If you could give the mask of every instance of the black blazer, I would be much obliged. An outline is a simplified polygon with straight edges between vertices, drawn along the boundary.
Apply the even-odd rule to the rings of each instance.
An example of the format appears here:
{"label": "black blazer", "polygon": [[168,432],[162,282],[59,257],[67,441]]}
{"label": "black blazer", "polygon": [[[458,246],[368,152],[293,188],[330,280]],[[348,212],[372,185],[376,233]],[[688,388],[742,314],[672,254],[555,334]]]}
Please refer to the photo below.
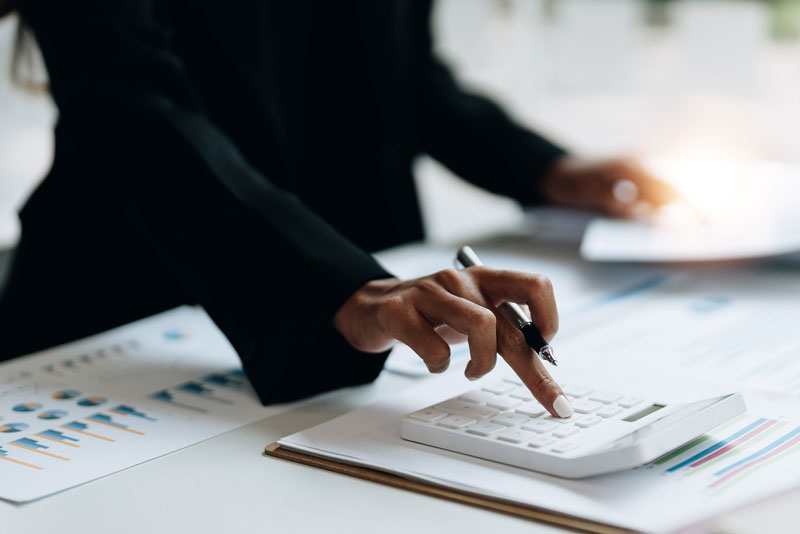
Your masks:
{"label": "black blazer", "polygon": [[53,169],[21,212],[22,237],[6,292],[0,300],[0,356],[10,357],[94,333],[184,303],[201,303],[233,344],[263,403],[282,401],[375,378],[385,357],[360,353],[349,347],[332,326],[332,317],[344,301],[368,280],[390,276],[368,252],[423,237],[411,166],[414,157],[425,152],[477,185],[531,203],[539,200],[536,180],[563,151],[513,122],[492,101],[461,91],[444,65],[432,55],[429,26],[430,2],[418,0],[309,1],[109,0],[20,0],[21,16],[34,32],[43,53],[59,114]]}

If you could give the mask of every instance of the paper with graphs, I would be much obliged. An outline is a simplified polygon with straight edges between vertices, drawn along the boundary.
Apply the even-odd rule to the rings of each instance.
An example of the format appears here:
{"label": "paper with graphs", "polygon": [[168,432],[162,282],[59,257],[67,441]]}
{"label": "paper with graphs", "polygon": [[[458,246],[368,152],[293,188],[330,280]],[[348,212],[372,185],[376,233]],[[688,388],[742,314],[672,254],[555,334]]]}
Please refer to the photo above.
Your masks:
{"label": "paper with graphs", "polygon": [[0,481],[0,498],[15,502],[30,501],[110,474],[174,451],[278,412],[282,407],[262,407],[243,373],[238,357],[225,338],[202,309],[182,307],[84,340],[0,364]]}

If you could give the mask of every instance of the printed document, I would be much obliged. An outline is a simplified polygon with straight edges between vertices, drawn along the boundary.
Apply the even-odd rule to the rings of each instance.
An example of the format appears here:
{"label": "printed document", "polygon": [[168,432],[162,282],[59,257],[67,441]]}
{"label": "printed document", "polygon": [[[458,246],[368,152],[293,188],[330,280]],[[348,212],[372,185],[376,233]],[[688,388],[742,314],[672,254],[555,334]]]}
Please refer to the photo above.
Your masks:
{"label": "printed document", "polygon": [[243,374],[238,357],[226,339],[201,308],[182,307],[84,340],[0,364],[0,481],[0,498],[15,502],[31,501],[116,472],[185,447],[281,411],[281,406],[263,407]]}

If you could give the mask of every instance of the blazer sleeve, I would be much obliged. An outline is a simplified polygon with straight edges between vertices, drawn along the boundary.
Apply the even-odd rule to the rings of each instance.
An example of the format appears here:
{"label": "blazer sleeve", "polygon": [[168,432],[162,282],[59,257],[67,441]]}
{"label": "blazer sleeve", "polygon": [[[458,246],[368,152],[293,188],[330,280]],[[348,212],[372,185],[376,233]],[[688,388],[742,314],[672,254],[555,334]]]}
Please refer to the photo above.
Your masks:
{"label": "blazer sleeve", "polygon": [[332,326],[332,317],[347,298],[367,281],[391,276],[377,262],[315,215],[295,196],[279,188],[254,169],[231,142],[203,113],[177,56],[170,51],[166,30],[153,13],[156,2],[140,0],[95,0],[72,2],[57,0],[25,0],[21,15],[36,35],[48,69],[52,91],[59,109],[55,158],[49,180],[68,180],[75,191],[118,209],[119,217],[107,224],[119,224],[121,237],[144,248],[143,253],[193,300],[202,305],[231,342],[263,403],[283,402],[339,387],[363,383],[374,379],[382,368],[386,355],[361,354],[350,347]]}
{"label": "blazer sleeve", "polygon": [[438,160],[456,174],[478,186],[493,192],[514,198],[525,204],[534,204],[543,202],[537,182],[557,159],[566,154],[564,149],[518,124],[507,115],[502,108],[488,98],[462,90],[445,64],[433,54],[428,10],[417,17],[418,50],[416,55],[421,75],[415,85],[420,106],[422,150]]}

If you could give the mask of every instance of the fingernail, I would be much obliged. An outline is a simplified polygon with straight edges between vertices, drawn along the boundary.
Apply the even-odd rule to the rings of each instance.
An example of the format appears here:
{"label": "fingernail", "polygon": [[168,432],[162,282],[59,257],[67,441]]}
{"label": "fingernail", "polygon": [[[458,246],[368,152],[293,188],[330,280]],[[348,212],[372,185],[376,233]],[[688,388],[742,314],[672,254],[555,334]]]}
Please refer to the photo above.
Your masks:
{"label": "fingernail", "polygon": [[476,381],[481,377],[468,376],[465,377],[470,381]]}
{"label": "fingernail", "polygon": [[612,193],[617,201],[623,204],[632,204],[639,198],[639,190],[637,185],[633,182],[625,178],[614,183]]}
{"label": "fingernail", "polygon": [[564,395],[559,395],[555,400],[553,404],[553,408],[559,417],[563,418],[567,418],[573,415],[573,409],[570,403]]}

